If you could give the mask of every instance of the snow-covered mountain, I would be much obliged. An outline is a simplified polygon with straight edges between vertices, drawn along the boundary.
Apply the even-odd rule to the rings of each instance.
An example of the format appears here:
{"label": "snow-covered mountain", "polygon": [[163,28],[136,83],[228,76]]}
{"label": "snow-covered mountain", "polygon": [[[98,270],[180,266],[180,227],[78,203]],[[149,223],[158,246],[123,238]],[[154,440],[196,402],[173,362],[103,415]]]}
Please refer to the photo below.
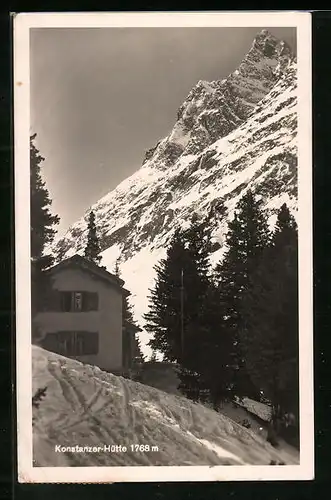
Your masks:
{"label": "snow-covered mountain", "polygon": [[[93,205],[103,251],[103,264],[112,272],[116,258],[120,257],[122,275],[132,293],[132,301],[136,318],[143,327],[142,316],[148,305],[147,296],[154,277],[153,265],[164,255],[166,246],[177,225],[185,226],[192,211],[203,215],[220,202],[224,202],[227,212],[222,220],[212,220],[214,244],[213,261],[218,261],[224,252],[223,240],[228,221],[232,216],[235,205],[249,187],[261,198],[270,214],[270,225],[275,219],[275,212],[285,201],[295,213],[297,204],[297,113],[296,60],[288,45],[263,30],[256,37],[250,50],[237,69],[225,79],[211,82],[201,81],[192,89],[177,113],[177,119],[171,133],[145,154],[143,165],[131,176]],[[54,246],[54,251],[66,256],[82,252],[86,242],[87,212]],[[148,338],[143,332],[143,345]]]}

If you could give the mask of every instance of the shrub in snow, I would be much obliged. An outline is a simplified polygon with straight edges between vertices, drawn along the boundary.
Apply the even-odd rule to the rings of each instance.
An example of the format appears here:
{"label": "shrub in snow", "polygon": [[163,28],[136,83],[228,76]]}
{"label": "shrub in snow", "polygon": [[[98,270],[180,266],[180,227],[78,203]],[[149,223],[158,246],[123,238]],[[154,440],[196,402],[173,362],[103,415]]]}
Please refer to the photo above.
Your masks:
{"label": "shrub in snow", "polygon": [[[35,409],[39,409],[40,404],[43,399],[45,398],[47,389],[47,386],[38,389],[35,393],[32,398],[32,408]],[[33,418],[33,426],[35,422],[35,415]]]}

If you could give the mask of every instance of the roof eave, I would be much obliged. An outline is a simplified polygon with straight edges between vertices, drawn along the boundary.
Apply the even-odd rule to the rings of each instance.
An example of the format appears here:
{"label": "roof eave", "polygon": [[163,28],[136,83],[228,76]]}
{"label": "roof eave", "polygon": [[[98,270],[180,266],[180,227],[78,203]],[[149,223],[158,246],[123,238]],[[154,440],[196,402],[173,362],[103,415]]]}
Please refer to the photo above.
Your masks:
{"label": "roof eave", "polygon": [[[47,270],[47,273],[54,274],[59,271],[71,265],[76,265],[82,269],[93,274],[101,279],[105,280],[112,285],[120,290],[124,296],[130,296],[131,292],[124,288],[123,289],[124,282],[123,280],[96,265],[95,266],[96,268],[92,265],[85,259],[81,256],[77,254],[53,266]],[[86,262],[86,266],[82,265]]]}

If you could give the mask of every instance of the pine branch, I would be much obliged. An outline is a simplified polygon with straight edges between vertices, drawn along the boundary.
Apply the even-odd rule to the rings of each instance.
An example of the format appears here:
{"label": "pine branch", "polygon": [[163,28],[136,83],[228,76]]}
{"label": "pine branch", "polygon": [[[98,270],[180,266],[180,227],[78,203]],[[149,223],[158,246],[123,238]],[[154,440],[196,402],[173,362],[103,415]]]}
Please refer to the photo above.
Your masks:
{"label": "pine branch", "polygon": [[46,397],[47,387],[46,385],[45,387],[41,388],[38,389],[32,398],[32,407],[38,409],[42,400]]}

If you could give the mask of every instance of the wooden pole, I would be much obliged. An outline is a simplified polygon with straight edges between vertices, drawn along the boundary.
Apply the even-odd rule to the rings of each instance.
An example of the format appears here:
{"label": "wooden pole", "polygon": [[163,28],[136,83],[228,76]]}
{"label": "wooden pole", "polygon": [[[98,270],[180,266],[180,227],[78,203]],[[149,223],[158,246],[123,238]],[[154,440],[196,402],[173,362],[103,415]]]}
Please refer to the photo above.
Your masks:
{"label": "wooden pole", "polygon": [[184,348],[184,280],[183,269],[181,269],[181,301],[180,299],[181,305],[181,346],[182,360],[183,362]]}

